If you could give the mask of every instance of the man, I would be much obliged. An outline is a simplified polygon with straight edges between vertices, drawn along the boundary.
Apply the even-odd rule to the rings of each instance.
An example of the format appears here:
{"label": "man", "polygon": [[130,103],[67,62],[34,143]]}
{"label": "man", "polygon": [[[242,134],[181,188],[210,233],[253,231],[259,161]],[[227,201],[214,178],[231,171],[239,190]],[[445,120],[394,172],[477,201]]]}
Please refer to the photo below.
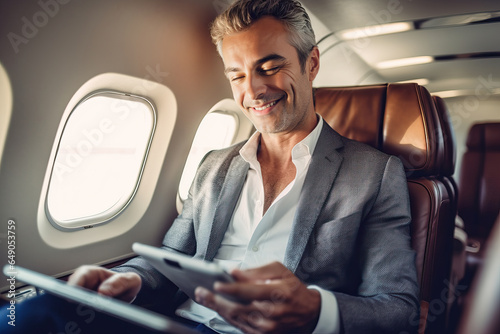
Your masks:
{"label": "man", "polygon": [[[400,161],[365,145],[343,138],[329,127],[314,111],[312,83],[319,69],[319,56],[309,19],[298,1],[241,0],[235,3],[216,19],[212,27],[212,36],[222,57],[235,99],[258,131],[246,142],[220,151],[210,152],[201,163],[182,212],[165,236],[164,244],[166,248],[217,262],[230,269],[237,283],[215,284],[215,294],[201,287],[196,290],[196,301],[180,298],[176,287],[141,258],[134,259],[112,271],[92,266],[80,267],[68,282],[97,290],[103,294],[139,303],[162,300],[173,306],[177,315],[202,324],[221,333],[242,331],[248,333],[278,332],[289,333],[396,333],[413,330],[409,323],[410,316],[418,311],[416,272],[409,234],[410,211],[405,176]],[[232,302],[221,296],[219,292],[247,300],[248,304]]]}

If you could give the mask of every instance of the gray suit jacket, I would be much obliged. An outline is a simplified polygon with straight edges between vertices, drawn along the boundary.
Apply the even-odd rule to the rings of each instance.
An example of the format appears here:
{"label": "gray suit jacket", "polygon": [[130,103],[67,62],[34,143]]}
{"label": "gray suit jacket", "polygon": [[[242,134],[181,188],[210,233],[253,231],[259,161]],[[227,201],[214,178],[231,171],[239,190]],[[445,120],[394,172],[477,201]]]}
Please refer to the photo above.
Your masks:
{"label": "gray suit jacket", "polygon": [[[414,252],[410,247],[410,207],[406,179],[401,162],[396,157],[390,156],[361,143],[346,139],[324,124],[314,152],[301,194],[283,263],[300,279],[308,285],[317,285],[334,293],[338,302],[342,331],[346,333],[397,333],[414,330],[410,323],[419,309],[418,288],[414,258]],[[249,166],[239,155],[241,143],[232,147],[209,153],[201,163],[182,212],[166,234],[164,241],[165,247],[211,261],[216,254],[227,228],[244,183]],[[143,277],[143,295],[158,296],[157,289],[163,289],[170,295],[176,288],[140,258],[127,263],[118,270],[134,270]]]}

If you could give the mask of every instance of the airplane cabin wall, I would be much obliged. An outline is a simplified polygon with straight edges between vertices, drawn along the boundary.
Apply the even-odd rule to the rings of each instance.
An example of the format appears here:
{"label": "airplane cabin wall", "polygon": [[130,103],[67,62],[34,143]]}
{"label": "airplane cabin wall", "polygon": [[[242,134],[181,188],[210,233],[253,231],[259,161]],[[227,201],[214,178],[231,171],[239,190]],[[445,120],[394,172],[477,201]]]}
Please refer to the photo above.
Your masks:
{"label": "airplane cabin wall", "polygon": [[[7,222],[12,219],[16,225],[16,263],[52,275],[59,275],[72,270],[81,264],[106,262],[131,253],[131,242],[136,241],[159,244],[176,214],[175,199],[182,169],[198,124],[207,111],[218,101],[231,96],[229,84],[223,74],[223,65],[210,39],[208,28],[219,8],[210,1],[142,0],[112,0],[108,1],[88,0],[34,0],[18,2],[4,1],[0,2],[0,63],[5,68],[12,87],[12,112],[2,158],[0,173],[0,255],[0,265],[7,263]],[[67,104],[78,88],[91,78],[106,72],[120,73],[158,82],[170,88],[175,94],[178,106],[177,120],[154,196],[139,224],[120,237],[63,251],[47,246],[37,232],[37,209],[48,161],[60,120]]]}

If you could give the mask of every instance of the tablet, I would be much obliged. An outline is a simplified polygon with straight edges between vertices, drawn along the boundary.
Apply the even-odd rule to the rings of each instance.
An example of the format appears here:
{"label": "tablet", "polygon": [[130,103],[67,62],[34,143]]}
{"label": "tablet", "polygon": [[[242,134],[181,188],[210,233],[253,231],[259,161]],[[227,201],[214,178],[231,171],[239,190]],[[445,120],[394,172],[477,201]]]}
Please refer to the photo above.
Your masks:
{"label": "tablet", "polygon": [[106,296],[101,295],[94,291],[82,288],[77,286],[69,285],[65,282],[49,276],[18,266],[13,267],[6,264],[3,268],[3,273],[7,276],[13,276],[19,281],[38,287],[46,292],[89,307],[93,309],[143,327],[149,330],[156,331],[162,333],[199,333],[169,318],[159,314],[131,304]]}
{"label": "tablet", "polygon": [[[184,292],[192,299],[195,300],[194,293],[195,289],[199,286],[204,287],[213,292],[213,286],[216,281],[228,283],[234,281],[232,276],[215,263],[193,258],[190,256],[160,248],[147,245],[135,242],[132,247],[135,253],[140,255]],[[239,302],[243,302],[236,299],[232,296],[223,295],[228,299]]]}

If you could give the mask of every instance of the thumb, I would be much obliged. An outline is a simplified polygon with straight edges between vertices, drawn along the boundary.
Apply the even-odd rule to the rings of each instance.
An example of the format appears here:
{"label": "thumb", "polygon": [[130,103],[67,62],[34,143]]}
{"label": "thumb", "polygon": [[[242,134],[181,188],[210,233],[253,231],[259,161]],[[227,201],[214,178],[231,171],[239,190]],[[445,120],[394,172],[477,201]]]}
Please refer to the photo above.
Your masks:
{"label": "thumb", "polygon": [[140,276],[135,273],[118,273],[106,279],[99,287],[97,291],[101,294],[112,297],[120,299],[127,302],[131,302],[136,296],[140,290],[142,282]]}
{"label": "thumb", "polygon": [[268,282],[274,280],[281,280],[293,277],[293,273],[288,270],[284,265],[278,262],[273,262],[266,265],[260,267],[244,270],[235,269],[230,273],[237,281],[242,282],[246,282],[261,283]]}

